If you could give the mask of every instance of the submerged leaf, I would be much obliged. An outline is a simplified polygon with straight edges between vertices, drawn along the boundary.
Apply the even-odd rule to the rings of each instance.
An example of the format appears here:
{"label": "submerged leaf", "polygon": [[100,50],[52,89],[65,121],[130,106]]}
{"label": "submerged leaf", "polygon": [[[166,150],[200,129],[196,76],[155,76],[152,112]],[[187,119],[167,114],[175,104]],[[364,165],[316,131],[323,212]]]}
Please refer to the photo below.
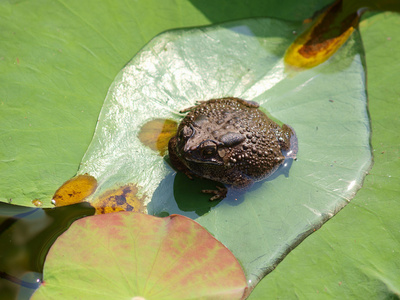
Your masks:
{"label": "submerged leaf", "polygon": [[170,139],[176,134],[177,128],[177,124],[175,121],[166,119],[155,119],[157,120],[152,120],[144,124],[139,133],[139,140],[145,145],[149,147],[154,151],[158,151],[161,156],[164,156],[168,148],[168,143]]}
{"label": "submerged leaf", "polygon": [[143,212],[145,211],[143,204],[145,201],[145,196],[137,197],[138,187],[132,184],[130,185],[125,185],[113,190],[108,191],[103,194],[96,199],[91,205],[96,209],[96,214],[100,214],[116,212],[122,211]]}
{"label": "submerged leaf", "polygon": [[44,269],[44,282],[31,299],[61,299],[65,298],[94,299],[157,299],[223,299],[232,300],[241,298],[246,288],[246,280],[240,265],[230,251],[197,223],[183,216],[175,215],[164,218],[126,212],[117,213],[84,218],[73,223],[69,230],[59,237],[48,253]]}
{"label": "submerged leaf", "polygon": [[[358,31],[354,31],[347,41],[331,58],[314,68],[298,72],[285,73],[284,53],[297,37],[292,33],[302,31],[303,24],[270,19],[250,19],[207,27],[169,31],[158,36],[145,46],[117,76],[110,89],[101,112],[94,137],[82,161],[79,174],[87,173],[98,179],[99,187],[88,199],[91,203],[108,190],[127,184],[136,184],[139,198],[146,194],[147,213],[157,215],[180,214],[194,218],[229,248],[242,263],[247,277],[252,286],[279,263],[289,251],[347,204],[361,186],[365,175],[373,162],[369,142],[370,132],[365,88],[364,55]],[[288,160],[273,176],[244,192],[229,191],[227,198],[212,206],[201,192],[203,183],[198,181],[198,189],[193,188],[189,197],[185,180],[175,181],[175,173],[158,153],[143,145],[138,136],[143,125],[155,119],[171,119],[179,122],[182,117],[180,110],[194,105],[196,101],[229,96],[256,101],[271,117],[293,127],[298,137],[297,161]],[[188,205],[184,205],[185,198],[189,198]]]}

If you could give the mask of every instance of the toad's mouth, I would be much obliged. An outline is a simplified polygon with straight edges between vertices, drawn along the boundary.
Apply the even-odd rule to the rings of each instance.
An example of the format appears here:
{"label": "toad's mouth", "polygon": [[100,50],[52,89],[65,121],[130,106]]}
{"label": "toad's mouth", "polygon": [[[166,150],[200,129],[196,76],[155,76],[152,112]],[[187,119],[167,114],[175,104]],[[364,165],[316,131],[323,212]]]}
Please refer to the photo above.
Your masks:
{"label": "toad's mouth", "polygon": [[211,157],[207,157],[209,158],[204,157],[198,149],[195,150],[181,151],[182,155],[184,161],[194,163],[204,164],[217,165],[222,165],[223,161],[218,157],[219,158]]}
{"label": "toad's mouth", "polygon": [[192,156],[184,156],[184,159],[189,162],[196,163],[206,164],[213,165],[223,165],[223,162],[219,161],[215,159],[207,159],[199,158]]}

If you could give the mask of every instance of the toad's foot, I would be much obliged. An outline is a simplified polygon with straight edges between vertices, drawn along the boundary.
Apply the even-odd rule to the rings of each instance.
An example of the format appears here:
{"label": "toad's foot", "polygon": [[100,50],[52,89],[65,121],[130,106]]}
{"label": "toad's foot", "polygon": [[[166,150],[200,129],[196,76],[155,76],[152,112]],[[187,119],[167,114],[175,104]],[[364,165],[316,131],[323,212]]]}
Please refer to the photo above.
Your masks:
{"label": "toad's foot", "polygon": [[222,199],[221,200],[225,198],[227,194],[227,188],[225,187],[216,186],[217,190],[202,190],[202,193],[213,194],[215,195],[208,200],[213,201],[218,199]]}
{"label": "toad's foot", "polygon": [[187,172],[185,172],[185,174],[190,180],[194,180],[194,179],[191,173]]}

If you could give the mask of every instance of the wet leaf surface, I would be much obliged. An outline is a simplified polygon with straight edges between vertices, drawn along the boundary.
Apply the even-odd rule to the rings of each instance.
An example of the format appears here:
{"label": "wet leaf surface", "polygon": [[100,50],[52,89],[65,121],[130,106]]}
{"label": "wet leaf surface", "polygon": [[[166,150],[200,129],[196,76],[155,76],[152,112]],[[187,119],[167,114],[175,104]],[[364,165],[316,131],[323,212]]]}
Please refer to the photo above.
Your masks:
{"label": "wet leaf surface", "polygon": [[176,134],[177,128],[177,123],[174,121],[166,119],[156,119],[144,124],[141,128],[139,132],[139,140],[145,145],[149,147],[153,150],[159,152],[160,156],[164,156],[168,149],[168,143],[171,138]]}
{"label": "wet leaf surface", "polygon": [[[133,183],[138,186],[138,196],[145,195],[148,214],[158,215],[178,213],[195,219],[228,247],[242,263],[248,280],[253,285],[280,262],[290,250],[348,203],[360,187],[372,161],[369,139],[369,122],[367,110],[363,53],[360,37],[357,30],[332,58],[314,68],[300,72],[286,71],[283,59],[286,50],[296,38],[292,31],[302,31],[303,24],[264,18],[238,21],[210,27],[176,30],[159,35],[143,48],[119,74],[111,86],[101,112],[94,137],[81,163],[80,174],[88,173],[98,179],[99,187],[87,200],[95,201],[98,196],[117,185]],[[185,180],[179,180],[164,158],[141,142],[138,136],[143,125],[158,119],[181,120],[180,110],[192,106],[197,101],[228,96],[238,97],[258,102],[261,108],[274,118],[293,127],[298,137],[298,161],[288,159],[274,175],[245,191],[230,190],[227,198],[211,208],[207,197],[200,193],[206,182],[199,181],[188,195]]]}
{"label": "wet leaf surface", "polygon": [[75,222],[66,233],[60,236],[50,250],[46,260],[44,271],[44,282],[31,299],[51,299],[62,298],[66,295],[86,299],[110,298],[117,299],[178,299],[241,299],[246,287],[246,280],[240,265],[230,251],[197,223],[188,218],[178,215],[162,218],[126,212],[84,218]]}
{"label": "wet leaf surface", "polygon": [[394,61],[400,61],[400,54],[397,50],[400,46],[400,14],[384,13],[369,16],[360,22],[360,28],[365,46],[368,69],[368,90],[372,132],[371,142],[374,149],[374,165],[365,180],[363,187],[347,207],[287,256],[277,269],[260,282],[249,299],[254,300],[262,299],[267,295],[272,298],[299,299],[321,298],[384,299],[398,299],[400,292],[400,230],[400,222],[398,216],[400,209],[399,195],[400,179],[400,134],[398,130],[400,123],[398,116],[400,112],[399,97],[400,91],[398,70]]}
{"label": "wet leaf surface", "polygon": [[[311,16],[332,1],[255,1],[245,4],[241,1],[218,2],[207,0],[182,1],[178,3],[166,0],[161,3],[157,1],[133,1],[128,8],[125,1],[112,1],[88,8],[79,1],[69,1],[67,6],[59,2],[43,1],[11,1],[2,3],[2,29],[3,51],[0,55],[0,62],[4,71],[1,75],[3,85],[1,91],[1,133],[5,143],[1,144],[1,159],[0,177],[1,201],[30,205],[33,198],[39,197],[45,206],[51,206],[50,199],[56,189],[67,179],[74,175],[80,160],[91,138],[101,105],[110,83],[117,72],[146,42],[158,33],[170,28],[198,25],[256,16],[268,16],[301,21]],[[310,256],[299,257],[300,265],[291,259],[280,267],[281,274],[268,289],[268,294],[282,295],[285,290],[299,296],[299,288],[311,288],[303,296],[308,299],[309,291],[317,293],[324,286],[335,295],[342,290],[345,297],[351,293],[371,297],[371,290],[365,289],[365,274],[358,268],[368,261],[386,274],[382,277],[396,275],[388,269],[395,267],[396,253],[386,255],[393,247],[398,226],[396,215],[396,184],[388,176],[388,166],[394,166],[398,155],[398,146],[390,144],[394,141],[391,118],[396,118],[396,104],[387,100],[391,97],[386,91],[395,91],[397,74],[390,69],[393,65],[392,55],[397,49],[395,41],[398,16],[381,15],[381,19],[372,19],[373,24],[382,24],[381,30],[362,36],[367,43],[367,56],[372,57],[367,66],[374,68],[375,77],[369,77],[369,85],[373,82],[385,88],[374,95],[381,95],[378,101],[370,100],[375,108],[372,112],[375,135],[382,138],[373,144],[382,159],[375,159],[375,168],[380,171],[371,180],[377,184],[372,188],[362,189],[361,204],[363,215],[355,220],[355,210],[345,211],[325,226],[318,239],[310,241],[309,250]],[[398,6],[398,1],[364,1],[379,9],[385,9],[380,4]],[[364,260],[346,260],[350,247],[355,258],[368,253]],[[382,281],[369,281],[368,287],[382,288]],[[320,251],[314,249],[325,241],[327,246]],[[375,248],[369,244],[383,245],[386,241],[390,244]],[[2,293],[0,298],[10,299],[7,293]],[[345,278],[337,276],[337,272],[342,272]],[[394,83],[383,76],[388,74]],[[291,283],[297,286],[293,289],[289,288]],[[338,259],[331,263],[334,254]],[[344,232],[347,243],[342,240]]]}
{"label": "wet leaf surface", "polygon": [[145,196],[137,197],[138,187],[132,184],[128,185],[122,186],[116,189],[110,190],[99,196],[91,205],[96,208],[96,214],[100,214],[124,211],[141,212],[145,212],[145,208],[143,204],[145,201]]}

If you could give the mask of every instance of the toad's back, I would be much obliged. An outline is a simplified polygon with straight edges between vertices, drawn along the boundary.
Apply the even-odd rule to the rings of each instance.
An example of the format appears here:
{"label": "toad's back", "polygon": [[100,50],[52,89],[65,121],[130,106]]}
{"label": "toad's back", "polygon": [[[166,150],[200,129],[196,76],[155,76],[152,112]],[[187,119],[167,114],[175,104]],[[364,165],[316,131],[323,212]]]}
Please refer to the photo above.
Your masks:
{"label": "toad's back", "polygon": [[259,110],[257,103],[236,98],[223,98],[205,101],[196,106],[190,108],[184,111],[189,111],[178,127],[178,134],[175,141],[171,141],[170,150],[191,172],[199,176],[240,187],[249,185],[250,183],[264,178],[271,174],[284,160],[283,151],[287,151],[290,146],[290,137],[294,134],[291,128],[285,125],[281,127]]}

